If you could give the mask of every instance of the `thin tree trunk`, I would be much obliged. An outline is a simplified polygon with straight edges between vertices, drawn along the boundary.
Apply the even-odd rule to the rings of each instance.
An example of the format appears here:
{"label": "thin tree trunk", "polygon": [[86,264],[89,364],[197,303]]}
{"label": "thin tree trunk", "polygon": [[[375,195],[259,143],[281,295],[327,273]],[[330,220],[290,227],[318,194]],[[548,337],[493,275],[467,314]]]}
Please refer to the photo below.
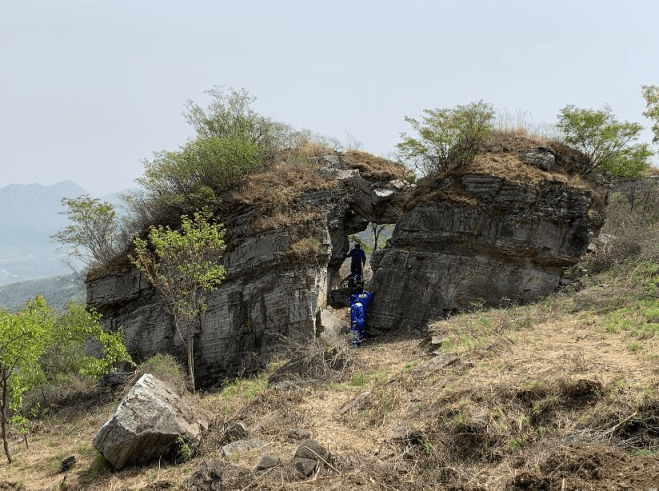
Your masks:
{"label": "thin tree trunk", "polygon": [[10,465],[12,462],[11,456],[7,439],[6,418],[6,410],[8,398],[8,376],[3,368],[2,371],[2,378],[0,379],[2,384],[2,403],[0,407],[0,422],[3,444],[6,456]]}
{"label": "thin tree trunk", "polygon": [[193,344],[194,340],[193,331],[193,322],[187,321],[187,331],[186,336],[187,340],[186,345],[187,350],[188,378],[188,384],[190,389],[193,394],[195,393],[194,364],[194,357]]}

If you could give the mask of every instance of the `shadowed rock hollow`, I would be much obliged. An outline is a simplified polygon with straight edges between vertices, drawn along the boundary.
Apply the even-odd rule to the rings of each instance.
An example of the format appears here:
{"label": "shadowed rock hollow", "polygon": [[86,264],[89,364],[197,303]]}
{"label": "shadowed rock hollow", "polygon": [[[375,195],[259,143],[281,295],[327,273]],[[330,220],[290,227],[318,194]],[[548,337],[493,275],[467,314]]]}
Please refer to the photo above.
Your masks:
{"label": "shadowed rock hollow", "polygon": [[[478,156],[471,166],[418,186],[408,183],[403,167],[361,152],[336,153],[313,159],[313,166],[280,166],[242,180],[238,190],[224,194],[215,216],[226,225],[228,246],[223,259],[228,276],[219,288],[209,296],[196,334],[195,363],[198,384],[212,386],[223,379],[261,368],[270,350],[283,336],[298,340],[309,339],[322,331],[320,311],[327,305],[330,291],[340,286],[339,269],[349,249],[348,235],[365,230],[369,222],[397,224],[388,246],[374,253],[371,263],[374,274],[370,289],[376,294],[368,313],[371,327],[386,330],[420,326],[453,311],[470,307],[475,302],[497,303],[504,297],[517,302],[529,302],[555,291],[563,269],[577,262],[601,227],[603,200],[588,184],[567,176],[567,170],[579,164],[580,156],[560,146],[539,148],[529,141],[520,149],[494,148]],[[97,276],[87,283],[87,303],[102,313],[105,329],[124,327],[128,347],[141,359],[166,350],[182,356],[184,348],[158,295],[134,268]]]}

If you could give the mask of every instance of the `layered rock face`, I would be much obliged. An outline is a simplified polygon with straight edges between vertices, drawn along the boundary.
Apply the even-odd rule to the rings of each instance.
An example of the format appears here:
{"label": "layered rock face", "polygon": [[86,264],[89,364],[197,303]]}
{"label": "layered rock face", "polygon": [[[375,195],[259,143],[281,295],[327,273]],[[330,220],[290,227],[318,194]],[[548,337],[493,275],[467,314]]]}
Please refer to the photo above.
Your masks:
{"label": "layered rock face", "polygon": [[526,303],[555,292],[558,286],[563,268],[575,264],[586,251],[591,240],[603,225],[602,198],[589,187],[572,187],[564,180],[541,179],[535,182],[514,182],[498,175],[466,175],[450,177],[437,184],[437,196],[414,206],[397,225],[387,248],[376,252],[371,262],[374,273],[371,288],[376,293],[369,311],[370,325],[381,330],[416,327],[456,311],[466,309],[477,303],[496,305],[503,299],[519,303]]}
{"label": "layered rock face", "polygon": [[[390,206],[395,194],[410,186],[399,180],[365,179],[340,154],[323,157],[318,170],[324,181],[334,184],[324,189],[306,189],[291,206],[292,211],[312,208],[321,212],[290,227],[254,233],[249,225],[259,213],[252,207],[236,200],[223,205],[231,211],[222,218],[229,246],[222,260],[226,270],[226,278],[217,290],[207,295],[207,309],[196,328],[194,352],[197,384],[201,386],[213,386],[225,378],[260,369],[272,348],[280,344],[283,337],[302,342],[318,334],[321,327],[321,311],[326,305],[330,289],[338,286],[340,282],[338,271],[349,249],[348,235],[364,230],[369,223],[365,217],[394,221],[401,216],[400,207]],[[157,353],[170,352],[185,360],[185,347],[180,336],[175,333],[172,320],[158,294],[135,268],[118,274],[110,274],[87,283],[87,304],[101,312],[103,328],[114,331],[123,325],[127,347],[138,359],[145,359]]]}
{"label": "layered rock face", "polygon": [[[547,148],[527,148],[516,156],[512,172],[489,172],[475,166],[460,174],[454,172],[431,185],[416,189],[399,176],[371,171],[336,153],[317,160],[322,185],[302,190],[290,205],[289,215],[302,217],[292,224],[256,231],[250,224],[260,218],[258,208],[237,198],[227,198],[221,205],[229,246],[222,259],[228,274],[220,287],[207,297],[208,309],[202,316],[195,335],[195,370],[198,386],[213,386],[225,378],[260,369],[270,350],[285,337],[300,342],[320,334],[322,313],[332,290],[340,287],[339,269],[349,249],[348,235],[365,230],[369,222],[397,224],[388,246],[374,253],[370,263],[374,273],[369,289],[375,294],[369,310],[368,327],[386,330],[417,327],[454,311],[468,309],[475,303],[498,304],[504,297],[514,302],[529,302],[556,291],[563,268],[576,264],[603,223],[603,200],[589,185],[567,178],[563,169],[580,164],[572,154],[568,158]],[[128,348],[141,360],[160,352],[171,352],[185,360],[184,347],[163,304],[151,286],[134,269],[96,279],[87,284],[87,303],[103,314],[104,328],[114,330],[123,325]],[[516,168],[526,168],[520,177]]]}

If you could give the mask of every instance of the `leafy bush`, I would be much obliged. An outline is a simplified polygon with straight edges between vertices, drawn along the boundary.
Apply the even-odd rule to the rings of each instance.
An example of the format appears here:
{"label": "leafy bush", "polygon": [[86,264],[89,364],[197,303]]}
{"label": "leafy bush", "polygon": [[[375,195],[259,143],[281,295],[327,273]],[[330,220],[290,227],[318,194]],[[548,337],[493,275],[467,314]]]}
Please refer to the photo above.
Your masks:
{"label": "leafy bush", "polygon": [[397,144],[402,160],[412,167],[419,170],[425,176],[435,173],[441,173],[469,163],[477,151],[479,144],[490,137],[495,113],[491,105],[482,101],[445,109],[423,110],[424,116],[422,122],[409,117],[404,118],[419,136],[414,138],[404,133],[401,136],[403,140]]}
{"label": "leafy bush", "polygon": [[[112,334],[104,331],[99,324],[100,314],[86,311],[83,304],[69,303],[64,313],[60,314],[50,308],[42,297],[38,296],[15,314],[0,310],[0,387],[2,395],[0,399],[0,421],[7,459],[11,464],[11,458],[6,441],[5,427],[8,415],[12,424],[24,425],[28,421],[22,414],[24,396],[26,392],[61,381],[63,377],[75,373],[85,376],[97,376],[109,372],[117,362],[132,362],[123,343],[123,333]],[[89,337],[95,338],[101,345],[102,359],[84,356],[85,340]]]}
{"label": "leafy bush", "polygon": [[560,111],[557,126],[563,133],[564,141],[587,154],[591,163],[580,175],[585,176],[595,171],[599,172],[606,171],[615,176],[638,177],[649,167],[652,154],[647,144],[632,143],[638,139],[643,128],[640,124],[627,122],[619,122],[614,116],[610,107],[599,110],[593,110],[578,108],[570,104]]}
{"label": "leafy bush", "polygon": [[186,213],[217,203],[217,193],[230,184],[234,182],[237,177],[262,166],[268,148],[245,139],[224,137],[211,137],[191,141],[178,151],[165,151],[156,153],[154,160],[144,160],[145,174],[136,180],[144,189],[153,202],[164,207]]}
{"label": "leafy bush", "polygon": [[139,372],[148,373],[169,385],[179,394],[183,394],[186,389],[186,377],[184,368],[173,355],[166,353],[162,354],[157,354],[143,362],[139,367]]}
{"label": "leafy bush", "polygon": [[323,140],[307,131],[296,131],[286,124],[275,122],[257,113],[251,106],[256,99],[245,90],[225,89],[217,86],[205,92],[212,98],[206,110],[189,100],[186,105],[188,111],[185,117],[196,133],[195,137],[177,150],[157,152],[152,160],[144,159],[145,173],[137,181],[144,189],[149,201],[158,208],[170,209],[177,214],[189,213],[218,202],[218,194],[236,181],[238,177],[272,162],[276,153],[284,148],[308,145],[310,141]]}

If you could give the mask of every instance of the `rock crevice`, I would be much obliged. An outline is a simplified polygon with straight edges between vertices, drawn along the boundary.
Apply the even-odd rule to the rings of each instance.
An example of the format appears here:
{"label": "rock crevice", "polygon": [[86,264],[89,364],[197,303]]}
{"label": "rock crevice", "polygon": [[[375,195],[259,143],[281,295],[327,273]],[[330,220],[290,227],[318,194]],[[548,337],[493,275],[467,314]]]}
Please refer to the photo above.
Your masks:
{"label": "rock crevice", "polygon": [[[228,273],[222,285],[207,298],[208,310],[203,314],[195,336],[195,370],[199,386],[212,386],[224,379],[260,369],[283,336],[299,341],[318,335],[322,329],[322,312],[333,290],[340,286],[339,270],[349,249],[348,235],[365,230],[369,222],[397,224],[388,245],[371,256],[373,300],[368,317],[369,326],[381,330],[417,327],[478,302],[496,304],[504,297],[514,302],[530,302],[556,290],[564,267],[576,264],[603,223],[603,200],[586,182],[573,185],[563,173],[551,174],[540,169],[559,169],[562,155],[531,148],[523,155],[534,175],[534,179],[512,179],[501,173],[468,172],[448,175],[432,184],[417,187],[389,173],[370,173],[340,153],[318,158],[318,175],[330,184],[300,191],[290,206],[291,216],[302,217],[289,227],[261,228],[257,233],[250,224],[259,218],[256,208],[239,200],[222,202],[229,246],[222,260]],[[133,269],[99,278],[87,284],[87,303],[103,314],[104,328],[113,330],[123,325],[128,348],[142,360],[160,352],[171,352],[185,358],[182,342],[174,333],[172,321],[158,295],[137,271]]]}

